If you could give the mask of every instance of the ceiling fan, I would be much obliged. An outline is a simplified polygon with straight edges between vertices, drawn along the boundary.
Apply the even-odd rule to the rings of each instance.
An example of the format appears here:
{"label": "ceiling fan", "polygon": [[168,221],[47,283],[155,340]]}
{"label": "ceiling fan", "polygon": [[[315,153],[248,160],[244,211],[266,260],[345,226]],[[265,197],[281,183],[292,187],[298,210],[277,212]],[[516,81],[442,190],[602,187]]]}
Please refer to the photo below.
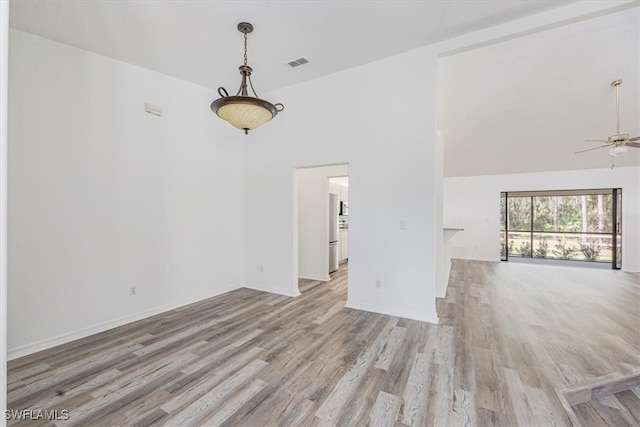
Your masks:
{"label": "ceiling fan", "polygon": [[609,152],[611,156],[616,156],[625,153],[628,147],[640,148],[640,143],[635,141],[640,141],[640,136],[638,136],[631,138],[629,134],[620,132],[619,103],[619,87],[623,80],[614,80],[610,85],[616,89],[616,133],[609,136],[607,140],[586,140],[586,142],[601,142],[606,144],[600,146],[576,152],[575,154],[581,153],[607,147],[610,148]]}

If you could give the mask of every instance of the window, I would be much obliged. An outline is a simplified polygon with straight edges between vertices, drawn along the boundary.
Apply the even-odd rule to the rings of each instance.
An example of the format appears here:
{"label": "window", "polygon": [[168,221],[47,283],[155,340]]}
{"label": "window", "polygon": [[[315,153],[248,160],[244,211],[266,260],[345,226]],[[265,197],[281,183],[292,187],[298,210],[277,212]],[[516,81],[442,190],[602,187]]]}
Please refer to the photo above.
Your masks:
{"label": "window", "polygon": [[573,190],[538,192],[501,192],[501,245],[500,249],[501,259],[506,261],[511,257],[572,260],[611,263],[614,269],[621,269],[621,189],[602,189],[598,190]]}

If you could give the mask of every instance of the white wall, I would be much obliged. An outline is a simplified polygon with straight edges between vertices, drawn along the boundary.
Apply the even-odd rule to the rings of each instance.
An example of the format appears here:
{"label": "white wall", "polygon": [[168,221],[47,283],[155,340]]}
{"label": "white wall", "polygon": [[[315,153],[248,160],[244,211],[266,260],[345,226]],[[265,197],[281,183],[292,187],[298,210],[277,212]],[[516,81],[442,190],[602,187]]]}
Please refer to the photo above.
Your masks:
{"label": "white wall", "polygon": [[[137,67],[11,29],[9,105],[9,301],[9,353],[14,357],[241,286],[243,258],[243,148],[236,130],[214,117],[208,106],[218,95],[213,91]],[[161,118],[143,112],[145,101],[161,106],[165,112]],[[128,287],[136,285],[138,296],[128,297]]]}
{"label": "white wall", "polygon": [[[329,182],[329,192],[338,195],[338,201],[344,201],[348,203],[348,186],[335,182],[330,179]],[[333,178],[336,179],[343,179],[341,178]]]}
{"label": "white wall", "polygon": [[444,137],[439,130],[435,143],[435,161],[434,165],[435,173],[434,191],[436,203],[435,218],[435,228],[437,231],[435,239],[435,246],[438,254],[435,265],[436,271],[436,297],[441,298],[445,298],[451,265],[450,255],[448,249],[448,244],[444,239],[444,233],[443,228],[444,224],[443,215],[443,187],[444,165]]}
{"label": "white wall", "polygon": [[622,257],[623,270],[636,272],[640,271],[640,167],[622,167],[613,169],[602,169],[477,176],[471,177],[450,177],[444,179],[444,223],[449,224],[460,224],[464,226],[464,231],[456,234],[451,240],[451,253],[454,258],[499,261],[500,193],[504,191],[527,191],[573,189],[622,188],[623,193],[622,208],[623,212]]}
{"label": "white wall", "polygon": [[[298,277],[303,278],[326,281],[330,280],[329,269],[328,243],[329,239],[328,233],[329,223],[329,194],[330,190],[329,177],[348,175],[348,165],[337,165],[335,166],[303,168],[297,170],[298,190]],[[338,184],[331,184],[340,187]]]}
{"label": "white wall", "polygon": [[[434,166],[436,54],[431,50],[421,49],[267,94],[264,98],[285,104],[285,111],[270,124],[260,129],[260,143],[246,145],[245,230],[245,278],[248,286],[293,295],[297,289],[297,250],[294,169],[306,166],[349,163],[350,218],[349,283],[348,306],[433,322],[437,321],[435,309],[435,189]],[[407,230],[399,230],[400,219],[406,220]],[[382,289],[375,289],[375,279],[381,279]]]}
{"label": "white wall", "polygon": [[[7,407],[7,300],[7,171],[7,111],[8,99],[7,95],[8,83],[8,69],[9,1],[1,1],[0,6],[0,411],[4,412]],[[1,416],[0,426],[6,425],[6,420]]]}

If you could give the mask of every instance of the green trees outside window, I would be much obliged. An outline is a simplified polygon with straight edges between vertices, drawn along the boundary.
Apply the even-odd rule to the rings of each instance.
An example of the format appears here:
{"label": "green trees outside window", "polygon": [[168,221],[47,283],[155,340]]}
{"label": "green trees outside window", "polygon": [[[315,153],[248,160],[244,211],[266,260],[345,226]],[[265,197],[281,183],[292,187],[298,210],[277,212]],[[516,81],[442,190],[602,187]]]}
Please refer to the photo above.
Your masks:
{"label": "green trees outside window", "polygon": [[621,246],[620,221],[621,215],[621,189],[606,189],[602,190],[576,190],[537,192],[502,192],[500,209],[501,215],[501,259],[506,261],[510,257],[519,257],[606,262],[612,263],[613,268],[620,268]]}

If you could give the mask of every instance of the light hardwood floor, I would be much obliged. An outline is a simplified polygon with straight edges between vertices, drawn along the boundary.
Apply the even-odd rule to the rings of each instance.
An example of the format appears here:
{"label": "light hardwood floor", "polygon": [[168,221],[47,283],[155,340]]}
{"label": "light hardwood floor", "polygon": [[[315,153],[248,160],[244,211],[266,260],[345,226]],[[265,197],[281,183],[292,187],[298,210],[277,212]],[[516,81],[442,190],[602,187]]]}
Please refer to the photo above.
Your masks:
{"label": "light hardwood floor", "polygon": [[[242,289],[10,362],[7,394],[10,409],[46,409],[69,410],[70,419],[55,421],[55,425],[239,425],[256,426],[325,425],[418,426],[514,425],[531,426],[568,425],[568,419],[553,392],[555,387],[565,386],[612,372],[625,372],[640,367],[639,309],[640,277],[629,273],[560,267],[455,260],[446,299],[438,300],[439,325],[344,308],[347,274],[346,267],[333,274],[331,282],[300,281],[301,297],[293,298]],[[47,421],[9,423],[16,425],[54,425]]]}
{"label": "light hardwood floor", "polygon": [[580,424],[584,426],[603,424],[604,423],[614,426],[619,426],[640,427],[640,385],[627,390],[622,391],[601,397],[588,402],[581,403],[573,407],[574,412]]}

